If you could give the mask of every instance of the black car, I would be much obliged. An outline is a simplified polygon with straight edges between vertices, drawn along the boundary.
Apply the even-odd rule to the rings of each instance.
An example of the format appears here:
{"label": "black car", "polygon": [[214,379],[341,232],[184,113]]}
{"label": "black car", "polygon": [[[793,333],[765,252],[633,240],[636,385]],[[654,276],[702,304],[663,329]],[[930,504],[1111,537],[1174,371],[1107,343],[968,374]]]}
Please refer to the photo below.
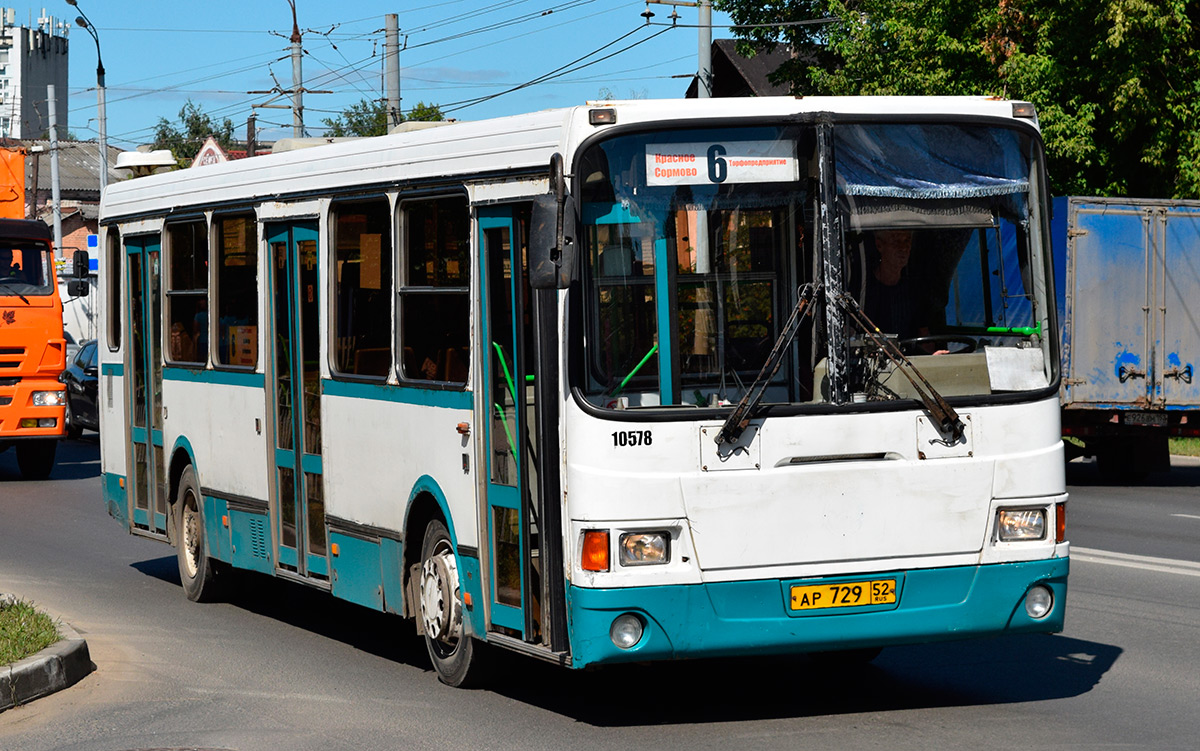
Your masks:
{"label": "black car", "polygon": [[84,428],[99,431],[97,359],[97,343],[94,339],[84,342],[59,378],[67,387],[66,425],[69,438],[78,438]]}

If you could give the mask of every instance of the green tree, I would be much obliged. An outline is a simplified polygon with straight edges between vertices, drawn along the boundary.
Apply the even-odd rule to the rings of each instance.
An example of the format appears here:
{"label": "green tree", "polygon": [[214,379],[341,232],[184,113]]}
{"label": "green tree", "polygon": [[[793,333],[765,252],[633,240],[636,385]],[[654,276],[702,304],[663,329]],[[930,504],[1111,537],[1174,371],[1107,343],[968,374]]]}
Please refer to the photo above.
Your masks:
{"label": "green tree", "polygon": [[[326,127],[326,135],[330,137],[365,137],[383,135],[388,132],[388,115],[386,101],[363,99],[349,106],[334,118],[325,118],[321,121]],[[438,105],[420,102],[406,114],[401,112],[400,121],[440,121],[445,119]]]}
{"label": "green tree", "polygon": [[230,119],[226,118],[219,123],[189,99],[180,110],[178,116],[178,124],[173,124],[165,118],[160,118],[155,128],[154,149],[170,149],[176,160],[178,166],[182,168],[189,166],[207,138],[211,136],[215,138],[222,149],[229,150],[234,144],[233,136],[234,126]]}
{"label": "green tree", "polygon": [[[769,24],[742,32],[742,54],[784,42],[796,53],[770,76],[774,83],[790,83],[795,94],[993,95],[1032,101],[1037,107],[1048,153],[1052,190],[1056,193],[1200,198],[1200,50],[1195,46],[1200,3],[1189,0],[910,0],[715,0],[739,24]],[[779,23],[809,21],[803,25],[780,26]]]}

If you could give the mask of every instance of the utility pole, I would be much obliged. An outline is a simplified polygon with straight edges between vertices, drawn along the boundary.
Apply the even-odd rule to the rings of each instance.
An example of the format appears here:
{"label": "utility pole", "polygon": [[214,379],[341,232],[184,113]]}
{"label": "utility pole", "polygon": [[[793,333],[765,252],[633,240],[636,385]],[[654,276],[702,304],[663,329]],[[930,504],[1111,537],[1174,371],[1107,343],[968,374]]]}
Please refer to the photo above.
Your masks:
{"label": "utility pole", "polygon": [[47,86],[49,126],[49,137],[51,156],[52,199],[53,219],[53,229],[55,253],[58,258],[63,258],[62,249],[61,203],[60,189],[59,160],[57,132],[57,106],[55,86],[51,84]]}
{"label": "utility pole", "polygon": [[256,134],[256,116],[253,112],[248,116],[247,123],[247,158],[255,156],[257,151]]}
{"label": "utility pole", "polygon": [[293,30],[290,38],[291,48],[292,72],[293,124],[293,138],[304,138],[303,103],[302,48],[302,37],[298,28],[295,0],[288,0],[293,16]]}
{"label": "utility pole", "polygon": [[697,98],[710,98],[712,94],[712,71],[711,56],[712,34],[712,7],[711,0],[699,0],[698,66],[697,93]]}
{"label": "utility pole", "polygon": [[675,20],[679,18],[674,8],[678,6],[698,8],[698,36],[697,81],[697,98],[710,98],[712,94],[712,68],[711,57],[712,35],[712,0],[700,0],[693,2],[682,0],[646,0],[646,11],[641,14],[648,25],[655,14],[649,8],[649,4],[671,5],[673,9],[670,19]]}
{"label": "utility pole", "polygon": [[402,120],[400,105],[399,31],[397,14],[386,14],[385,19],[385,83],[387,102],[388,123],[389,128],[398,125]]}

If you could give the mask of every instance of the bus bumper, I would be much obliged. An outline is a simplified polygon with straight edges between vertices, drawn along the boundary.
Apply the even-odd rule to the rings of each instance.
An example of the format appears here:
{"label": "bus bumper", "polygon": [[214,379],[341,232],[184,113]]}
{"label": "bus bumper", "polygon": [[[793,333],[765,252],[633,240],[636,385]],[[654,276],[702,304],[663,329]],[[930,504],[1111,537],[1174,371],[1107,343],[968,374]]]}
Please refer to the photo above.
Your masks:
{"label": "bus bumper", "polygon": [[[593,664],[725,656],[798,653],[944,641],[1016,633],[1053,633],[1063,630],[1069,566],[1067,557],[1036,561],[934,569],[923,569],[824,579],[770,580],[614,589],[587,589],[568,585],[572,666],[578,668]],[[896,577],[899,595],[895,604],[841,610],[789,611],[788,594],[792,585],[872,580]],[[638,616],[644,625],[644,636],[628,650],[616,647],[608,635],[614,619],[629,612]],[[1023,601],[1028,590],[1038,583],[1053,592],[1053,607],[1044,617],[1035,620],[1026,613]]]}

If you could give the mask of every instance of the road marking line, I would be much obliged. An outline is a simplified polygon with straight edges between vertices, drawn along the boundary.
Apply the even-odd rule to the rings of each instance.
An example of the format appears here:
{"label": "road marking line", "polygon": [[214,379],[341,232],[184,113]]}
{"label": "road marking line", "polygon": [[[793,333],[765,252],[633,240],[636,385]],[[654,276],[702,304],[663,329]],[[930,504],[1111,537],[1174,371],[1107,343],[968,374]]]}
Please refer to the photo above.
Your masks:
{"label": "road marking line", "polygon": [[1158,572],[1200,577],[1200,563],[1189,561],[1128,554],[1072,546],[1070,550],[1071,559],[1083,562],[1107,564]]}
{"label": "road marking line", "polygon": [[1200,515],[1182,514],[1171,514],[1172,517],[1194,519],[1200,520]]}

